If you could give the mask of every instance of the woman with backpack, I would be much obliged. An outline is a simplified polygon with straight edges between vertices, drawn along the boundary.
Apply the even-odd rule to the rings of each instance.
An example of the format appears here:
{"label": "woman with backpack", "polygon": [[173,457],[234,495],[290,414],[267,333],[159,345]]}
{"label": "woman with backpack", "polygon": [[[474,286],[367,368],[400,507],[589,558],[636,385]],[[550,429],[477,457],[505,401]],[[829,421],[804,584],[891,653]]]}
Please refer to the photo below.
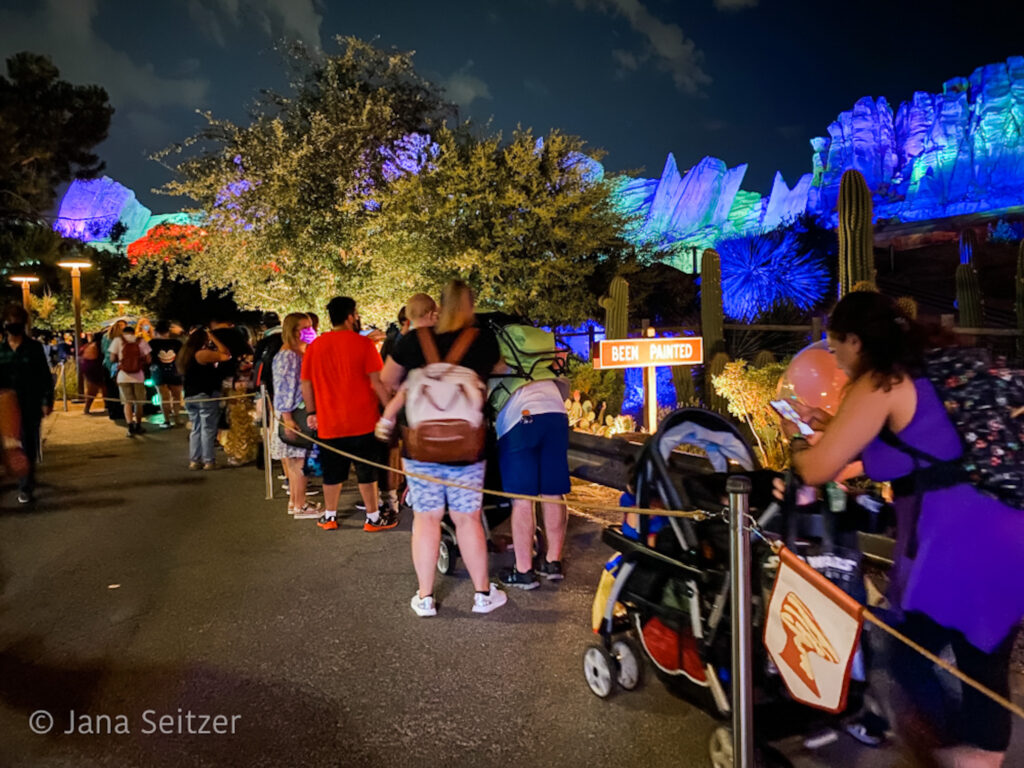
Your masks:
{"label": "woman with backpack", "polygon": [[142,424],[143,410],[146,400],[145,380],[149,365],[151,350],[147,342],[137,337],[135,326],[124,327],[122,335],[111,343],[109,350],[110,361],[118,366],[116,378],[127,425],[127,437],[132,438],[144,432]]}
{"label": "woman with backpack", "polygon": [[217,364],[231,359],[232,355],[223,342],[202,327],[192,332],[182,348],[177,361],[178,370],[183,375],[185,407],[192,423],[189,443],[190,449],[190,470],[212,470],[216,468],[215,457],[215,448],[223,395],[222,384],[224,376]]}
{"label": "woman with backpack", "polygon": [[[407,471],[480,489],[467,491],[412,477],[407,478],[413,498],[412,556],[419,587],[411,602],[412,610],[420,617],[437,615],[433,591],[441,534],[441,522],[447,508],[455,524],[459,550],[475,587],[473,613],[488,613],[505,604],[507,596],[490,580],[486,539],[481,518],[485,469],[483,453],[485,382],[502,360],[494,334],[477,327],[472,291],[466,283],[458,280],[450,282],[443,291],[439,318],[435,329],[421,328],[400,338],[380,377],[387,388],[395,391],[406,378],[406,411],[409,428],[404,434],[406,457],[403,463]],[[447,440],[448,435],[430,432],[431,424],[418,422],[417,414],[440,400],[451,407],[447,413],[434,413],[433,425],[456,422],[463,433],[459,440]],[[446,449],[430,445],[432,435],[462,451],[446,456]],[[467,394],[463,397],[429,397],[431,386],[442,392],[459,390]],[[427,460],[433,450],[436,459]]]}
{"label": "woman with backpack", "polygon": [[[913,321],[901,315],[891,300],[874,292],[856,292],[843,297],[829,318],[829,345],[851,381],[835,418],[817,409],[803,409],[801,416],[823,435],[811,446],[793,423],[782,421],[791,442],[793,468],[809,485],[823,485],[859,456],[872,480],[892,482],[898,521],[890,599],[902,632],[935,654],[950,646],[963,673],[1009,699],[1009,658],[1024,610],[1024,512],[985,494],[961,475],[956,464],[965,446],[932,382],[924,374],[925,333]],[[923,656],[901,643],[892,644],[891,670],[911,705],[896,708],[912,743],[942,766],[1000,766],[1010,740],[1012,714],[974,689],[964,685],[959,713],[950,713],[939,672]]]}

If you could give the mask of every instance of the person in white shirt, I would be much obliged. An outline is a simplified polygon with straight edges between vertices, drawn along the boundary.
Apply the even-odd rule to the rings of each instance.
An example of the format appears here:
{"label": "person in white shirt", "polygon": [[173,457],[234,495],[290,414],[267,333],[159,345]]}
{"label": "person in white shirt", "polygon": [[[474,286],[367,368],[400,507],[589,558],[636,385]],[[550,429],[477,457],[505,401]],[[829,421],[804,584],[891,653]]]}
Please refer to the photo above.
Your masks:
{"label": "person in white shirt", "polygon": [[567,454],[569,429],[568,417],[561,388],[554,380],[531,381],[515,390],[496,418],[495,425],[498,438],[498,450],[503,489],[508,492],[552,499],[541,503],[547,546],[545,556],[540,558],[535,569],[532,559],[536,523],[533,501],[513,499],[511,523],[516,564],[499,575],[504,585],[529,590],[539,586],[539,576],[552,580],[561,580],[564,576],[561,559],[567,524],[567,510],[561,500],[571,489]]}
{"label": "person in white shirt", "polygon": [[150,363],[151,349],[147,342],[137,337],[134,326],[125,326],[122,335],[114,340],[109,347],[110,361],[117,366],[116,379],[128,429],[127,436],[131,438],[144,432],[142,425],[143,410],[146,399],[145,378]]}

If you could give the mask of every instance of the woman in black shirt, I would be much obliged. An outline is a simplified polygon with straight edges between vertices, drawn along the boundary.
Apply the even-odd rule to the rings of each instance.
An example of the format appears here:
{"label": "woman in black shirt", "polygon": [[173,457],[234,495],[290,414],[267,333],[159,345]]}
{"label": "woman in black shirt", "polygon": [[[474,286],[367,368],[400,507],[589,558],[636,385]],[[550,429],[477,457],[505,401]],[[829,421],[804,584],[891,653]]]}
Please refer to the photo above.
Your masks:
{"label": "woman in black shirt", "polygon": [[179,372],[183,375],[185,407],[192,422],[190,438],[190,469],[212,470],[216,468],[214,452],[222,404],[222,394],[223,371],[217,369],[219,364],[231,359],[231,354],[225,345],[212,334],[201,328],[191,334],[179,354],[177,364]]}

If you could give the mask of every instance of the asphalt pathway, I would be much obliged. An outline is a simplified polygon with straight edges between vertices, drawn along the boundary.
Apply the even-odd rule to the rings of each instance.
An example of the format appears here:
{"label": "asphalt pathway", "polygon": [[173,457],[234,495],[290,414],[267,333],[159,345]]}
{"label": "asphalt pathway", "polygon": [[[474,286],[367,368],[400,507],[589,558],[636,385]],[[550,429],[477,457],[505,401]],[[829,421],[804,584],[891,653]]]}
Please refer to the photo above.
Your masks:
{"label": "asphalt pathway", "polygon": [[[594,520],[574,516],[570,524],[566,581],[527,593],[514,591],[507,606],[485,617],[471,613],[472,588],[463,569],[438,582],[439,615],[419,620],[407,606],[416,585],[409,556],[410,515],[394,530],[369,535],[354,512],[333,534],[287,516],[285,498],[264,501],[263,476],[251,467],[189,473],[184,430],[155,431],[131,441],[104,418],[58,413],[49,424],[39,500],[31,512],[13,508],[13,494],[6,493],[0,513],[0,765],[7,766],[629,766],[704,766],[714,720],[671,694],[649,672],[641,689],[602,701],[588,691],[580,660],[592,637],[589,626],[592,595],[607,551]],[[856,749],[845,734],[832,746],[811,754],[794,741],[786,746],[796,765],[882,766],[899,764],[891,753]],[[491,558],[494,570],[508,563],[505,553]]]}

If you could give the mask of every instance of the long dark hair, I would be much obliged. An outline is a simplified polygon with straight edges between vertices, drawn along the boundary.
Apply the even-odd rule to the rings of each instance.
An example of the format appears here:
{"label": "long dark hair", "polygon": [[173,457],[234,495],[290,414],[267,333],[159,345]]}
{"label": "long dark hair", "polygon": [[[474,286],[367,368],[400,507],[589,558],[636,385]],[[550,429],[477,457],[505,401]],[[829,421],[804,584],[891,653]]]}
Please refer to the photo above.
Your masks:
{"label": "long dark hair", "polygon": [[176,364],[180,373],[184,374],[194,358],[196,353],[202,349],[208,343],[209,338],[205,329],[199,328],[191,333],[185,342],[180,352],[177,356]]}
{"label": "long dark hair", "polygon": [[854,378],[870,374],[876,387],[887,391],[908,376],[915,377],[920,375],[924,367],[924,353],[929,345],[929,335],[920,324],[903,314],[891,299],[875,291],[851,292],[841,299],[831,313],[828,323],[828,332],[844,342],[849,334],[855,334],[861,341],[860,370],[854,372]]}

